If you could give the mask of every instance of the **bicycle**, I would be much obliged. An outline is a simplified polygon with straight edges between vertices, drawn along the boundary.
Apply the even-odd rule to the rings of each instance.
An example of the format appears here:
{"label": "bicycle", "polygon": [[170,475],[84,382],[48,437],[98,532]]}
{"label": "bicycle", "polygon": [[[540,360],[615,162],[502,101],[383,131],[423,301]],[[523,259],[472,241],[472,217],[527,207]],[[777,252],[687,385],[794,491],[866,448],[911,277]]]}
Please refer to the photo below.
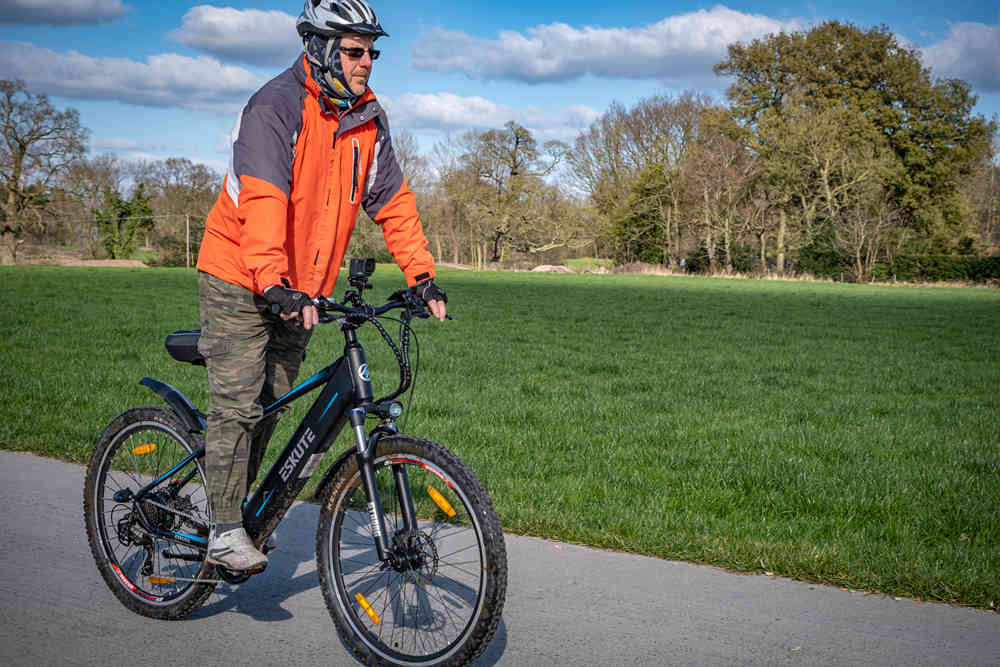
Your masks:
{"label": "bicycle", "polygon": [[[345,339],[344,354],[264,409],[265,417],[318,388],[318,396],[243,509],[244,526],[258,548],[262,550],[344,426],[350,424],[354,441],[324,473],[313,497],[323,502],[316,533],[317,566],[322,594],[337,631],[357,657],[368,664],[409,665],[467,664],[481,654],[495,633],[505,600],[507,568],[504,540],[492,501],[472,471],[454,454],[440,444],[399,432],[395,423],[405,412],[398,398],[411,389],[414,372],[408,355],[412,318],[429,317],[421,302],[407,290],[396,291],[381,307],[367,304],[362,295],[374,270],[374,260],[351,260],[348,290],[341,304],[321,297],[314,300],[322,323],[338,322]],[[115,596],[132,612],[158,619],[181,619],[205,602],[218,583],[240,584],[252,575],[208,564],[205,559],[212,514],[203,467],[205,416],[185,395],[167,383],[146,377],[140,380],[168,405],[131,408],[112,421],[99,437],[85,475],[84,512],[89,544],[101,575]],[[396,357],[401,375],[396,392],[375,400],[364,349],[355,332],[367,322],[376,327]],[[198,331],[178,331],[167,336],[166,347],[174,359],[198,365],[206,363],[197,350]],[[399,346],[378,319],[399,309]],[[365,432],[368,417],[377,423]]]}

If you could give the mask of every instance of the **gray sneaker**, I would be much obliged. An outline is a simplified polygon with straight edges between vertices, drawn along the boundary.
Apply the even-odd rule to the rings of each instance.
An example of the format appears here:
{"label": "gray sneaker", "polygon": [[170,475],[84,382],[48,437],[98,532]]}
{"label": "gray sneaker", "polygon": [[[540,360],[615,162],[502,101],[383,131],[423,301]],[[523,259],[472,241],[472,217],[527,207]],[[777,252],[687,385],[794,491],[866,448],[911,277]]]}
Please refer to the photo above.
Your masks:
{"label": "gray sneaker", "polygon": [[210,563],[222,566],[230,570],[249,573],[256,573],[262,571],[267,567],[268,559],[264,554],[257,550],[243,527],[239,527],[216,535],[214,527],[208,546],[206,560]]}

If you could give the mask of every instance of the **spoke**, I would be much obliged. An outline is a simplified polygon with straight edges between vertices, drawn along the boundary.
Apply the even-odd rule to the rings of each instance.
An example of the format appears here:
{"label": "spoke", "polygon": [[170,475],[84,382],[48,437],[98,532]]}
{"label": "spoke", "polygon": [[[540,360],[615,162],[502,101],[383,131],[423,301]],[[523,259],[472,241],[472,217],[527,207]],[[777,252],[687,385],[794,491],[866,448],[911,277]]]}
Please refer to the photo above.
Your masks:
{"label": "spoke", "polygon": [[472,577],[478,578],[480,575],[480,573],[460,567],[454,564],[450,563],[444,563],[443,565],[465,573]]}
{"label": "spoke", "polygon": [[460,548],[446,554],[439,554],[439,559],[443,559],[448,558],[464,551],[467,551],[471,549],[478,549],[479,545],[477,543],[471,544],[465,547]]}

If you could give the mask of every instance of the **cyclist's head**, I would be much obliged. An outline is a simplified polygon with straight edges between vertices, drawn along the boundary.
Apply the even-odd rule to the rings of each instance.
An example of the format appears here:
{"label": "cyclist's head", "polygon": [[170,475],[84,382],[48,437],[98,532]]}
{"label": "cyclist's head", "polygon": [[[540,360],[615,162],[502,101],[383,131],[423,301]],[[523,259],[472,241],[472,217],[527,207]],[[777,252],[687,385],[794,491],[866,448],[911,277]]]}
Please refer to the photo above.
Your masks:
{"label": "cyclist's head", "polygon": [[[297,20],[296,27],[304,42],[306,53],[313,70],[314,77],[326,96],[333,102],[342,107],[350,107],[364,91],[371,68],[371,61],[377,57],[377,52],[371,49],[372,42],[380,36],[388,36],[381,26],[375,13],[365,0],[305,0],[304,8]],[[368,53],[359,57],[353,57],[343,52],[341,43],[346,38],[350,43],[343,46],[357,53],[357,49],[366,49]]]}
{"label": "cyclist's head", "polygon": [[308,35],[318,35],[326,37],[335,37],[350,33],[374,37],[389,36],[382,28],[374,11],[365,0],[305,0],[304,8],[297,20],[296,27],[298,31],[304,38]]}

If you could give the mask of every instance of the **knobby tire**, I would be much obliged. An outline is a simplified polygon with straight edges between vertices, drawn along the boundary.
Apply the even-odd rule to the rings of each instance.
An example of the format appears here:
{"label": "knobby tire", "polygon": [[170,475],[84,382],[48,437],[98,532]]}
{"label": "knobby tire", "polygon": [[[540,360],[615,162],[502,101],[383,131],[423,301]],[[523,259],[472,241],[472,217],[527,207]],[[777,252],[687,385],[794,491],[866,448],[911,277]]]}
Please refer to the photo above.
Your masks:
{"label": "knobby tire", "polygon": [[360,660],[370,665],[466,665],[484,652],[500,621],[506,591],[507,563],[503,537],[493,503],[472,471],[455,455],[439,444],[410,436],[398,435],[381,439],[375,449],[376,480],[390,541],[394,534],[407,535],[403,528],[392,473],[395,464],[406,469],[418,520],[417,535],[409,535],[416,565],[402,570],[383,567],[378,560],[357,458],[350,456],[320,494],[324,501],[317,532],[317,563],[322,593],[339,634]]}
{"label": "knobby tire", "polygon": [[[215,587],[215,583],[200,583],[186,579],[215,579],[215,568],[205,563],[203,550],[151,535],[135,519],[134,503],[115,501],[114,494],[125,488],[135,492],[150,481],[169,471],[203,444],[202,434],[189,432],[175,415],[162,407],[146,406],[129,410],[117,417],[99,437],[87,468],[83,504],[88,541],[98,570],[114,595],[131,611],[151,618],[173,620],[187,616],[205,601]],[[144,507],[160,528],[195,534],[198,526],[211,526],[211,510],[201,461],[194,459],[168,479],[178,481],[172,489],[165,484],[156,488],[157,494]],[[188,560],[176,558],[177,554],[188,556]]]}

